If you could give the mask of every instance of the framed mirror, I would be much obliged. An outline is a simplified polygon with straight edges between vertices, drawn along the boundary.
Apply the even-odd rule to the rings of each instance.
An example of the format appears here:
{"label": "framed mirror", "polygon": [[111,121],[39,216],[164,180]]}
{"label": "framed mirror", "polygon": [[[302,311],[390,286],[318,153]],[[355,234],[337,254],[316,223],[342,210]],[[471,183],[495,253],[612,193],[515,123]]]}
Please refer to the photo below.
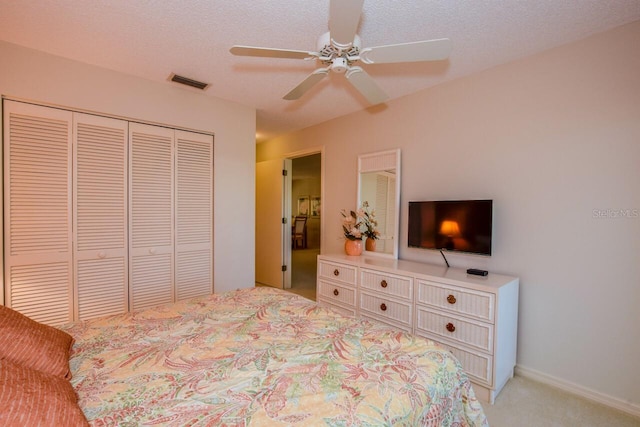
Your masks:
{"label": "framed mirror", "polygon": [[358,208],[367,203],[369,213],[374,215],[378,234],[376,239],[367,238],[365,242],[365,255],[375,255],[397,259],[398,255],[399,212],[400,204],[400,149],[358,155]]}

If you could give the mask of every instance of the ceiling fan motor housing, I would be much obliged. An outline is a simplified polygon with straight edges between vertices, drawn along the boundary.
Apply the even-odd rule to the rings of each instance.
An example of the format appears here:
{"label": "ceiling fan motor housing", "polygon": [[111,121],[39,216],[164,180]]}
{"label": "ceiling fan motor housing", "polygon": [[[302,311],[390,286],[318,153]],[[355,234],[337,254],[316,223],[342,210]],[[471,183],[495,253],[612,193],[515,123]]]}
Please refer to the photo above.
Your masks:
{"label": "ceiling fan motor housing", "polygon": [[331,70],[338,73],[344,73],[352,63],[356,61],[360,52],[361,46],[361,40],[359,36],[355,34],[353,42],[346,46],[337,46],[332,42],[329,31],[320,36],[317,43],[317,50],[319,53],[319,61],[328,66],[330,66]]}

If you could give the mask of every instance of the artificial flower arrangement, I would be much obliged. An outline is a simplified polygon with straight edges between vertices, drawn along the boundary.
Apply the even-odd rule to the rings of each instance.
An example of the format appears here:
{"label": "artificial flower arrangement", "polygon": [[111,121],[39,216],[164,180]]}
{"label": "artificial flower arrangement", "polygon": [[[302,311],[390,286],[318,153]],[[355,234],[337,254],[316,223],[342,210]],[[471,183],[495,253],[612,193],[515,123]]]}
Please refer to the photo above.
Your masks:
{"label": "artificial flower arrangement", "polygon": [[377,229],[377,222],[375,218],[375,211],[369,209],[369,205],[366,200],[356,212],[352,210],[348,212],[343,209],[341,212],[343,219],[342,224],[344,235],[348,240],[360,240],[364,237],[375,240],[379,238],[380,233]]}
{"label": "artificial flower arrangement", "polygon": [[377,228],[378,223],[375,217],[375,210],[369,210],[369,205],[367,201],[364,201],[361,209],[363,212],[363,223],[365,228],[363,234],[369,239],[376,240],[380,237],[380,233]]}

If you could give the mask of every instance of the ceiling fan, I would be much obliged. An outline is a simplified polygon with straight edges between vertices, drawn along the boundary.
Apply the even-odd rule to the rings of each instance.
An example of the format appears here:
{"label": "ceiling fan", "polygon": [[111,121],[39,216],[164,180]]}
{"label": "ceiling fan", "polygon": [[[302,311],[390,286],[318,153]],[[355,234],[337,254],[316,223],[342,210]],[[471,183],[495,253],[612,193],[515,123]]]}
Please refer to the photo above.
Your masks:
{"label": "ceiling fan", "polygon": [[447,59],[451,51],[451,41],[447,38],[365,48],[362,48],[361,39],[356,33],[364,0],[331,0],[330,5],[329,31],[319,37],[316,52],[307,51],[234,45],[230,50],[233,55],[246,56],[294,59],[316,59],[322,66],[316,69],[292,90],[282,98],[286,100],[297,100],[329,74],[330,71],[345,75],[349,82],[372,104],[378,104],[386,101],[389,97],[362,67],[355,65],[359,62],[366,64],[430,61]]}

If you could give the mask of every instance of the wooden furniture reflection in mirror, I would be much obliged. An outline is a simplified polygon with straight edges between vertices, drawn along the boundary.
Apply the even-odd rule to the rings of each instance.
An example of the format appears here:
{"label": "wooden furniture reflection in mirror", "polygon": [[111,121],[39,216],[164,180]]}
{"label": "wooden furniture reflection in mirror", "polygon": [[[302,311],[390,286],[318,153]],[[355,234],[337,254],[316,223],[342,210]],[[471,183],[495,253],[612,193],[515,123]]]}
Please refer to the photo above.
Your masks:
{"label": "wooden furniture reflection in mirror", "polygon": [[400,149],[379,152],[366,154],[358,156],[358,208],[367,201],[370,211],[374,211],[380,235],[373,250],[365,250],[368,255],[378,255],[398,259],[399,210],[400,194]]}

